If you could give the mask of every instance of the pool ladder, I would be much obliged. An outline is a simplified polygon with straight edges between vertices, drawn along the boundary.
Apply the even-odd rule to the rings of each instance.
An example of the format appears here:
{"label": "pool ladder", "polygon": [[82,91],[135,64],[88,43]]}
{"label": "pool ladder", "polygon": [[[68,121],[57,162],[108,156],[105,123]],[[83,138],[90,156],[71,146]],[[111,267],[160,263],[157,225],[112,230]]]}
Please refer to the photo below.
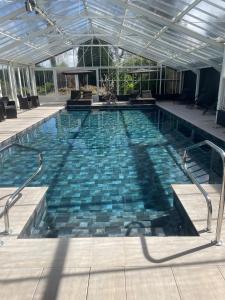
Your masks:
{"label": "pool ladder", "polygon": [[42,152],[32,147],[26,146],[17,143],[13,143],[6,146],[0,150],[0,154],[5,151],[13,147],[17,147],[26,150],[36,152],[38,155],[38,160],[39,164],[38,167],[34,173],[18,188],[17,188],[15,192],[11,194],[7,200],[3,210],[0,214],[0,218],[4,216],[4,220],[5,228],[4,234],[7,235],[10,233],[9,210],[18,200],[17,197],[22,190],[40,173],[43,167],[43,157]]}
{"label": "pool ladder", "polygon": [[224,208],[225,196],[225,152],[219,147],[213,143],[207,140],[206,140],[186,148],[184,152],[183,159],[184,170],[193,183],[195,184],[203,195],[206,201],[208,210],[207,223],[207,231],[210,232],[212,231],[212,205],[210,197],[206,190],[205,190],[192,174],[189,169],[188,166],[188,157],[189,159],[188,153],[191,149],[192,150],[199,148],[203,146],[208,146],[217,152],[220,156],[222,160],[223,166],[222,186],[220,194],[220,198],[219,205],[217,221],[216,233],[215,240],[211,241],[217,245],[222,245],[221,234],[222,225],[223,221]]}

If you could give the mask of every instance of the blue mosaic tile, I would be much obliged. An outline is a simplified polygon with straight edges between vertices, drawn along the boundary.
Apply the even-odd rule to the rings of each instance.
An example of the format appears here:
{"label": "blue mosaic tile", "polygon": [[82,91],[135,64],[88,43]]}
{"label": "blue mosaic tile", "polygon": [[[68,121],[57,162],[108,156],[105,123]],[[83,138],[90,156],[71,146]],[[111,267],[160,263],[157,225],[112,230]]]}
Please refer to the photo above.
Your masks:
{"label": "blue mosaic tile", "polygon": [[[178,214],[173,206],[173,197],[170,185],[174,183],[185,183],[187,179],[180,166],[181,162],[181,150],[175,146],[183,140],[183,147],[189,143],[174,130],[165,125],[165,129],[157,123],[157,111],[125,110],[112,111],[90,111],[62,112],[20,138],[20,142],[41,150],[44,156],[44,169],[41,175],[32,182],[31,186],[49,186],[47,197],[47,209],[38,227],[33,229],[33,237],[55,237],[59,236],[82,237],[95,236],[156,235],[161,229],[168,235],[177,234],[181,221]],[[1,186],[17,186],[24,182],[37,166],[36,154],[29,154],[14,148],[12,152],[4,156],[0,171],[0,178]],[[20,165],[25,165],[21,170]]]}

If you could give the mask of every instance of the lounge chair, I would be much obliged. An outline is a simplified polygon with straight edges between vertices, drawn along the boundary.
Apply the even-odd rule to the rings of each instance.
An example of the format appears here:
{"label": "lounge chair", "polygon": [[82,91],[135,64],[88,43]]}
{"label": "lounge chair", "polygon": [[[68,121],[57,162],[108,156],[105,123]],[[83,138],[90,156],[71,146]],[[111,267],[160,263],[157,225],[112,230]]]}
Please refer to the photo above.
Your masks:
{"label": "lounge chair", "polygon": [[176,101],[177,101],[181,104],[190,105],[194,105],[195,103],[195,97],[194,93],[191,89],[187,88],[184,88],[182,92],[175,100]]}
{"label": "lounge chair", "polygon": [[84,91],[83,94],[83,99],[87,99],[92,100],[92,92],[90,91]]}
{"label": "lounge chair", "polygon": [[140,94],[138,90],[133,90],[132,92],[131,90],[129,97],[129,101],[133,101],[136,100],[139,95]]}
{"label": "lounge chair", "polygon": [[83,94],[83,98],[81,98],[81,95],[79,91],[73,91],[73,96],[71,90],[71,97],[77,97],[73,99],[67,101],[67,109],[69,109],[73,107],[75,104],[75,106],[80,105],[91,105],[92,103],[92,92],[90,91],[84,91]]}
{"label": "lounge chair", "polygon": [[3,113],[3,120],[4,118],[4,117],[9,118],[7,119],[12,118],[17,118],[17,111],[15,101],[10,101],[8,97],[4,97],[0,98],[0,103],[1,109]]}
{"label": "lounge chair", "polygon": [[141,96],[142,97],[138,97],[135,99],[130,99],[130,103],[133,104],[155,104],[155,101],[156,99],[152,97],[152,95],[151,90],[143,90]]}
{"label": "lounge chair", "polygon": [[18,101],[19,99],[20,109],[31,109],[32,107],[32,100],[30,98],[26,97],[22,97],[21,95],[17,95]]}
{"label": "lounge chair", "polygon": [[71,90],[71,100],[79,100],[81,97],[81,92],[76,90]]}
{"label": "lounge chair", "polygon": [[205,114],[209,111],[216,111],[217,101],[217,97],[216,93],[210,91],[202,90],[196,102],[196,104],[198,107],[203,109],[203,114]]}

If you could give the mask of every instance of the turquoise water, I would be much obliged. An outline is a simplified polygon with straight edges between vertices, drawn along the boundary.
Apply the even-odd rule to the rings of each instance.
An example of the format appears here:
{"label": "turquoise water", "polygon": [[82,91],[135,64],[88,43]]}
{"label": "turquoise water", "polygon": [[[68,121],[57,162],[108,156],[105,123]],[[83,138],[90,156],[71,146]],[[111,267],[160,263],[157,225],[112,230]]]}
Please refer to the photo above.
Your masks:
{"label": "turquoise water", "polygon": [[[176,235],[182,233],[182,223],[177,212],[173,206],[173,197],[170,185],[174,183],[183,183],[188,181],[181,168],[181,157],[184,147],[190,143],[186,138],[175,130],[173,124],[160,120],[158,110],[154,109],[149,111],[133,110],[102,111],[98,110],[88,111],[62,112],[20,139],[21,143],[40,149],[44,156],[44,168],[42,174],[32,182],[31,186],[49,186],[47,197],[47,209],[38,227],[33,229],[33,236],[45,236],[50,237],[67,236],[74,237],[97,236],[133,236],[141,234],[148,235]],[[1,186],[19,186],[37,166],[37,162],[35,154],[13,149],[13,162],[9,152],[3,159],[0,176]]]}

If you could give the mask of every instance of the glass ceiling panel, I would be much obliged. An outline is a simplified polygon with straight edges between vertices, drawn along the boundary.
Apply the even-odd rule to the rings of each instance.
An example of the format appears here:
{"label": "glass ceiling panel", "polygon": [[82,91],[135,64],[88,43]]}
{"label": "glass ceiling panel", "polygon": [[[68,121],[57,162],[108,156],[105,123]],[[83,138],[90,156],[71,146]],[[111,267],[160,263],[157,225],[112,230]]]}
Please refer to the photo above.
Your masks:
{"label": "glass ceiling panel", "polygon": [[199,2],[191,0],[127,0],[36,0],[38,6],[45,14],[29,13],[25,11],[24,0],[0,0],[0,51],[0,58],[15,57],[26,60],[26,54],[31,63],[33,58],[45,58],[58,51],[63,51],[69,47],[76,46],[82,41],[87,40],[93,37],[100,38],[108,43],[125,45],[123,47],[132,47],[136,52],[155,57],[160,61],[170,56],[169,63],[179,66],[194,64],[206,64],[212,60],[220,63],[223,55],[223,47],[217,41],[218,37],[225,38],[225,0],[203,0]]}
{"label": "glass ceiling panel", "polygon": [[8,3],[8,5],[6,1],[0,1],[0,16],[5,16],[20,8],[24,8],[24,3],[19,1],[15,2],[15,1],[12,3]]}
{"label": "glass ceiling panel", "polygon": [[202,1],[192,9],[190,11],[187,15],[184,16],[180,22],[180,24],[186,27],[207,37],[215,38],[219,36],[225,36],[225,13],[224,9],[225,9],[224,1],[217,0],[219,1]]}

